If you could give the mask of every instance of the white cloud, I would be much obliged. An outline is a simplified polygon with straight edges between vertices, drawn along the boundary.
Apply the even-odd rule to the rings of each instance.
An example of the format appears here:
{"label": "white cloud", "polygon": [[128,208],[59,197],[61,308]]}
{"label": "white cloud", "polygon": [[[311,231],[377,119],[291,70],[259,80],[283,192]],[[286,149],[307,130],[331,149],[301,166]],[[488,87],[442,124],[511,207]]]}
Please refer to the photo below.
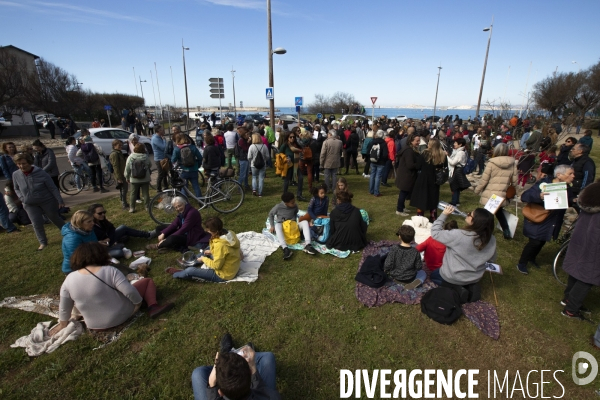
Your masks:
{"label": "white cloud", "polygon": [[262,1],[250,0],[203,0],[206,2],[217,5],[248,9],[266,9],[266,2]]}

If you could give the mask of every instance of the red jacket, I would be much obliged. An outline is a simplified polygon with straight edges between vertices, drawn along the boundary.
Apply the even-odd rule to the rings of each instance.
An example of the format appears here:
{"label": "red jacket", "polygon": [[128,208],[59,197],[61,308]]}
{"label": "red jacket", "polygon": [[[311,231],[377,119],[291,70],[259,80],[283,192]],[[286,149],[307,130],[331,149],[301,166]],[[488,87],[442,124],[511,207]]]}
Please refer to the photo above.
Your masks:
{"label": "red jacket", "polygon": [[432,271],[440,268],[442,265],[443,258],[446,250],[446,246],[430,237],[427,240],[421,243],[416,246],[417,251],[421,252],[424,251],[424,260],[426,265],[430,271]]}
{"label": "red jacket", "polygon": [[395,161],[395,142],[392,138],[388,137],[386,137],[385,140],[388,150],[388,155],[389,159],[393,162]]}

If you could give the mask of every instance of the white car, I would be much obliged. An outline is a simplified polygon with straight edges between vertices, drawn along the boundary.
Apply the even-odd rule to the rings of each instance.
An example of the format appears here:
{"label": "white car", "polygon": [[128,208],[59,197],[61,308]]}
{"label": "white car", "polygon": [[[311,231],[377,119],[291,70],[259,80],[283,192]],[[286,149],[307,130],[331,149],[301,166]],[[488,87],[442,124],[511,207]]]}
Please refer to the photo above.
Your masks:
{"label": "white car", "polygon": [[404,121],[408,119],[405,115],[399,115],[394,118],[399,121]]}
{"label": "white car", "polygon": [[[99,145],[106,156],[110,155],[112,151],[112,144],[113,140],[118,139],[124,142],[123,153],[127,153],[127,142],[131,132],[116,128],[91,128],[89,131],[94,143]],[[153,154],[150,137],[140,136],[139,141],[145,145],[148,154]],[[81,131],[78,131],[74,136],[77,140],[81,135]]]}
{"label": "white car", "polygon": [[367,116],[360,114],[345,114],[347,115],[343,115],[340,119],[340,122],[344,122],[348,120],[356,121],[360,121],[367,120],[370,126],[372,124],[372,120]]}

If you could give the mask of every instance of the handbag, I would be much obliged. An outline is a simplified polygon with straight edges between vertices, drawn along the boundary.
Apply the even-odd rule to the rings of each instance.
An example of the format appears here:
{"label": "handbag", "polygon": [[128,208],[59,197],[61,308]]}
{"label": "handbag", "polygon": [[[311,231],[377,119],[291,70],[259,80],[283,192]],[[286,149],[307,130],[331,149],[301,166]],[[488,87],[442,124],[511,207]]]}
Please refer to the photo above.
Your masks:
{"label": "handbag", "polygon": [[453,174],[450,181],[450,186],[453,191],[462,191],[470,187],[471,185],[470,181],[467,178],[465,174],[462,166],[458,166],[454,168]]}
{"label": "handbag", "polygon": [[511,183],[506,190],[506,194],[505,198],[509,200],[514,198],[516,195],[516,188]]}
{"label": "handbag", "polygon": [[528,220],[533,223],[541,223],[545,221],[548,217],[551,211],[552,210],[546,210],[542,205],[534,203],[527,203],[522,210],[523,216]]}
{"label": "handbag", "polygon": [[440,186],[447,182],[449,178],[449,170],[448,168],[445,164],[443,167],[436,169],[435,176],[435,184],[439,186]]}

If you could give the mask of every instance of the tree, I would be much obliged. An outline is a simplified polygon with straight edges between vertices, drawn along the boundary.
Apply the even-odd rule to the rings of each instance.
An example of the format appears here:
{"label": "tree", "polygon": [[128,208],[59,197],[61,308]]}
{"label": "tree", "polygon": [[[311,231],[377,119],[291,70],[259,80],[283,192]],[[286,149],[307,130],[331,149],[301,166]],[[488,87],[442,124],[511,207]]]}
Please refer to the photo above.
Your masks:
{"label": "tree", "polygon": [[536,83],[533,87],[533,99],[539,108],[549,111],[554,119],[555,119],[559,116],[570,101],[573,90],[569,85],[571,80],[566,73],[558,73],[544,79]]}
{"label": "tree", "polygon": [[329,113],[341,113],[343,109],[345,113],[352,113],[355,107],[362,108],[362,104],[357,101],[352,94],[341,92],[336,92],[330,97],[320,94],[315,94],[315,102],[308,105],[308,111],[313,114],[320,113],[328,114]]}
{"label": "tree", "polygon": [[0,105],[19,108],[22,106],[24,90],[26,78],[23,72],[27,70],[26,65],[24,60],[19,60],[16,56],[12,55],[4,48],[0,48]]}
{"label": "tree", "polygon": [[600,74],[600,62],[587,70],[574,74],[569,74],[570,86],[575,89],[571,95],[571,101],[574,107],[578,110],[580,115],[583,116],[589,111],[593,110],[600,103],[600,92],[599,88]]}

